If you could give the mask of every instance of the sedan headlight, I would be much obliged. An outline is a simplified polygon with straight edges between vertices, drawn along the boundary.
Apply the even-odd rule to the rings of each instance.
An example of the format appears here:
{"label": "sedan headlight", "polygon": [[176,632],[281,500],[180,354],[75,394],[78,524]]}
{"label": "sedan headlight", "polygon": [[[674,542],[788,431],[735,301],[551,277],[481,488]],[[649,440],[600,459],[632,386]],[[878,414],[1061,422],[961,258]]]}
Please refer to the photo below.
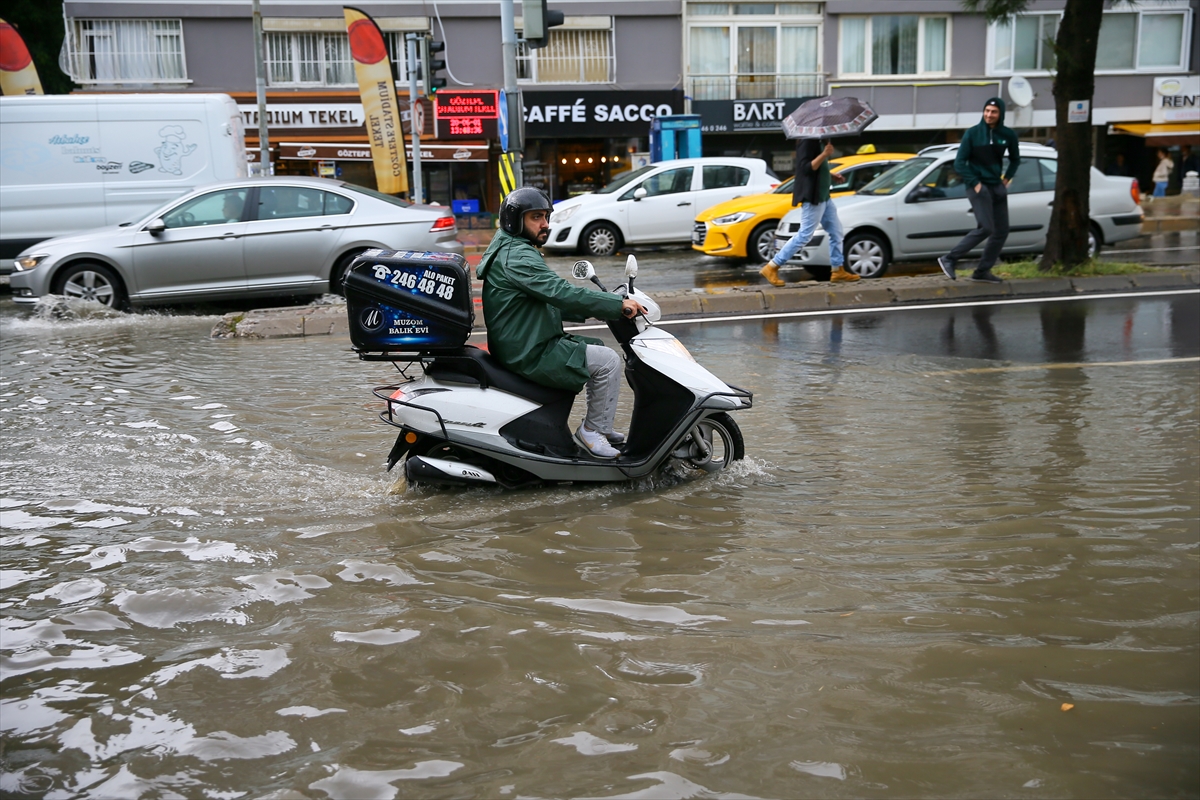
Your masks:
{"label": "sedan headlight", "polygon": [[754,218],[755,214],[751,212],[747,212],[743,211],[718,217],[712,220],[712,224],[726,226],[740,223]]}
{"label": "sedan headlight", "polygon": [[32,270],[48,257],[50,254],[35,254],[23,255],[15,259],[15,267],[17,271],[25,271]]}
{"label": "sedan headlight", "polygon": [[551,225],[563,223],[572,217],[578,210],[581,206],[577,204],[564,208],[557,209],[553,212],[549,221]]}

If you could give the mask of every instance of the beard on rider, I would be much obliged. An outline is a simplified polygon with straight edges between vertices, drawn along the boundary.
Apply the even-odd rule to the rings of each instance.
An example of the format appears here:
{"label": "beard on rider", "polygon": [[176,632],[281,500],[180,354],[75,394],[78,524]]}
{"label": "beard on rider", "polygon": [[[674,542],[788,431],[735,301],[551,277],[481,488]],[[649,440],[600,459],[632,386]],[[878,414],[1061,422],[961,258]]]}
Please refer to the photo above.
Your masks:
{"label": "beard on rider", "polygon": [[542,209],[527,211],[523,216],[523,236],[538,246],[544,245],[548,239],[550,234],[549,219],[549,211]]}

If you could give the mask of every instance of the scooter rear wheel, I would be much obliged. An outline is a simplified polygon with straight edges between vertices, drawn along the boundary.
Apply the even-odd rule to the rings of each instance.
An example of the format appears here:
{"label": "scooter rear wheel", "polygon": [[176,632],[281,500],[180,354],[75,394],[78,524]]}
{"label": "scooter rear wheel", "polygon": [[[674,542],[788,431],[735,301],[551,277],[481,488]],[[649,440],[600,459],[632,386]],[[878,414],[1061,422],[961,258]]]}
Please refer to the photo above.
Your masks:
{"label": "scooter rear wheel", "polygon": [[699,420],[684,436],[676,446],[673,454],[689,467],[705,472],[716,472],[727,467],[734,462],[744,458],[744,439],[736,422],[726,413],[722,412]]}

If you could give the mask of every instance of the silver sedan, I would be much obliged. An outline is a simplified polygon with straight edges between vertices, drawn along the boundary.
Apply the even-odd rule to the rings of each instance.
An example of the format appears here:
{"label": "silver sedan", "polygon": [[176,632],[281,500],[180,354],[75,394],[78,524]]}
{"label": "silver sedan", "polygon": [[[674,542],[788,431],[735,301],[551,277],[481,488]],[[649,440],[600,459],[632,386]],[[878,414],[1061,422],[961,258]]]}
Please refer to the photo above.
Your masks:
{"label": "silver sedan", "polygon": [[136,221],[43,241],[19,254],[11,281],[14,302],[30,305],[49,293],[94,301],[109,307],[235,299],[284,295],[299,296],[338,292],[346,269],[357,254],[368,248],[463,253],[453,214],[445,207],[417,205],[355,185],[315,178],[275,177],[209,185],[168,203]]}

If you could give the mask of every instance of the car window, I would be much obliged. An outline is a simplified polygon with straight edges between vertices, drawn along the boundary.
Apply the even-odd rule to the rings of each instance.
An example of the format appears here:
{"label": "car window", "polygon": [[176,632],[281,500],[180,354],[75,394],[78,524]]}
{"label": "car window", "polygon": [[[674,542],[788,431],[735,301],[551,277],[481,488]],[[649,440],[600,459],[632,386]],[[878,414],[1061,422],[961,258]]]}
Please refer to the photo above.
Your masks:
{"label": "car window", "polygon": [[929,187],[932,193],[928,199],[945,199],[966,197],[967,186],[964,179],[957,172],[953,161],[947,161],[922,180],[922,185]]}
{"label": "car window", "polygon": [[595,192],[597,194],[610,194],[627,185],[632,181],[644,175],[654,169],[654,165],[650,165],[618,175],[613,181]]}
{"label": "car window", "polygon": [[728,165],[703,165],[702,170],[703,189],[714,189],[735,187],[748,185],[750,177],[750,171],[746,168]]}
{"label": "car window", "polygon": [[860,191],[867,194],[878,195],[891,195],[901,190],[934,162],[934,158],[913,158],[895,165],[886,171],[877,178],[864,186]]}
{"label": "car window", "polygon": [[[1022,160],[1014,177],[1008,187],[1009,194],[1043,191],[1043,186],[1040,169],[1037,162],[1042,159],[1027,159]],[[1007,172],[1009,159],[1005,157],[1004,162],[1004,171]],[[1052,189],[1053,184],[1049,184]]]}
{"label": "car window", "polygon": [[632,188],[621,196],[622,200],[631,199],[638,188],[644,188],[648,197],[685,192],[690,191],[694,167],[685,167],[668,170],[652,175],[641,182],[639,186]]}
{"label": "car window", "polygon": [[854,168],[847,168],[847,169],[831,174],[831,181],[830,192],[850,191],[852,187],[852,180],[854,175],[857,170]]}
{"label": "car window", "polygon": [[794,178],[788,178],[772,192],[776,194],[792,194],[794,182]]}
{"label": "car window", "polygon": [[1057,161],[1054,159],[1034,159],[1037,164],[1039,172],[1041,176],[1044,190],[1054,190],[1056,187],[1056,181]]}
{"label": "car window", "polygon": [[851,184],[851,188],[856,191],[862,188],[887,170],[891,168],[892,163],[877,163],[862,166],[853,173]]}
{"label": "car window", "polygon": [[404,208],[410,207],[413,203],[395,196],[379,192],[365,187],[352,184],[342,183],[338,186],[344,190],[353,193],[362,194],[387,203]]}
{"label": "car window", "polygon": [[183,228],[243,221],[248,188],[240,188],[209,193],[195,198],[180,205],[162,217],[166,228]]}
{"label": "car window", "polygon": [[354,205],[354,201],[341,195],[330,192],[322,192],[324,203],[324,215],[331,215],[346,214],[351,211]]}
{"label": "car window", "polygon": [[324,192],[313,188],[285,186],[264,186],[259,189],[258,212],[258,220],[283,219],[318,216],[324,214]]}

